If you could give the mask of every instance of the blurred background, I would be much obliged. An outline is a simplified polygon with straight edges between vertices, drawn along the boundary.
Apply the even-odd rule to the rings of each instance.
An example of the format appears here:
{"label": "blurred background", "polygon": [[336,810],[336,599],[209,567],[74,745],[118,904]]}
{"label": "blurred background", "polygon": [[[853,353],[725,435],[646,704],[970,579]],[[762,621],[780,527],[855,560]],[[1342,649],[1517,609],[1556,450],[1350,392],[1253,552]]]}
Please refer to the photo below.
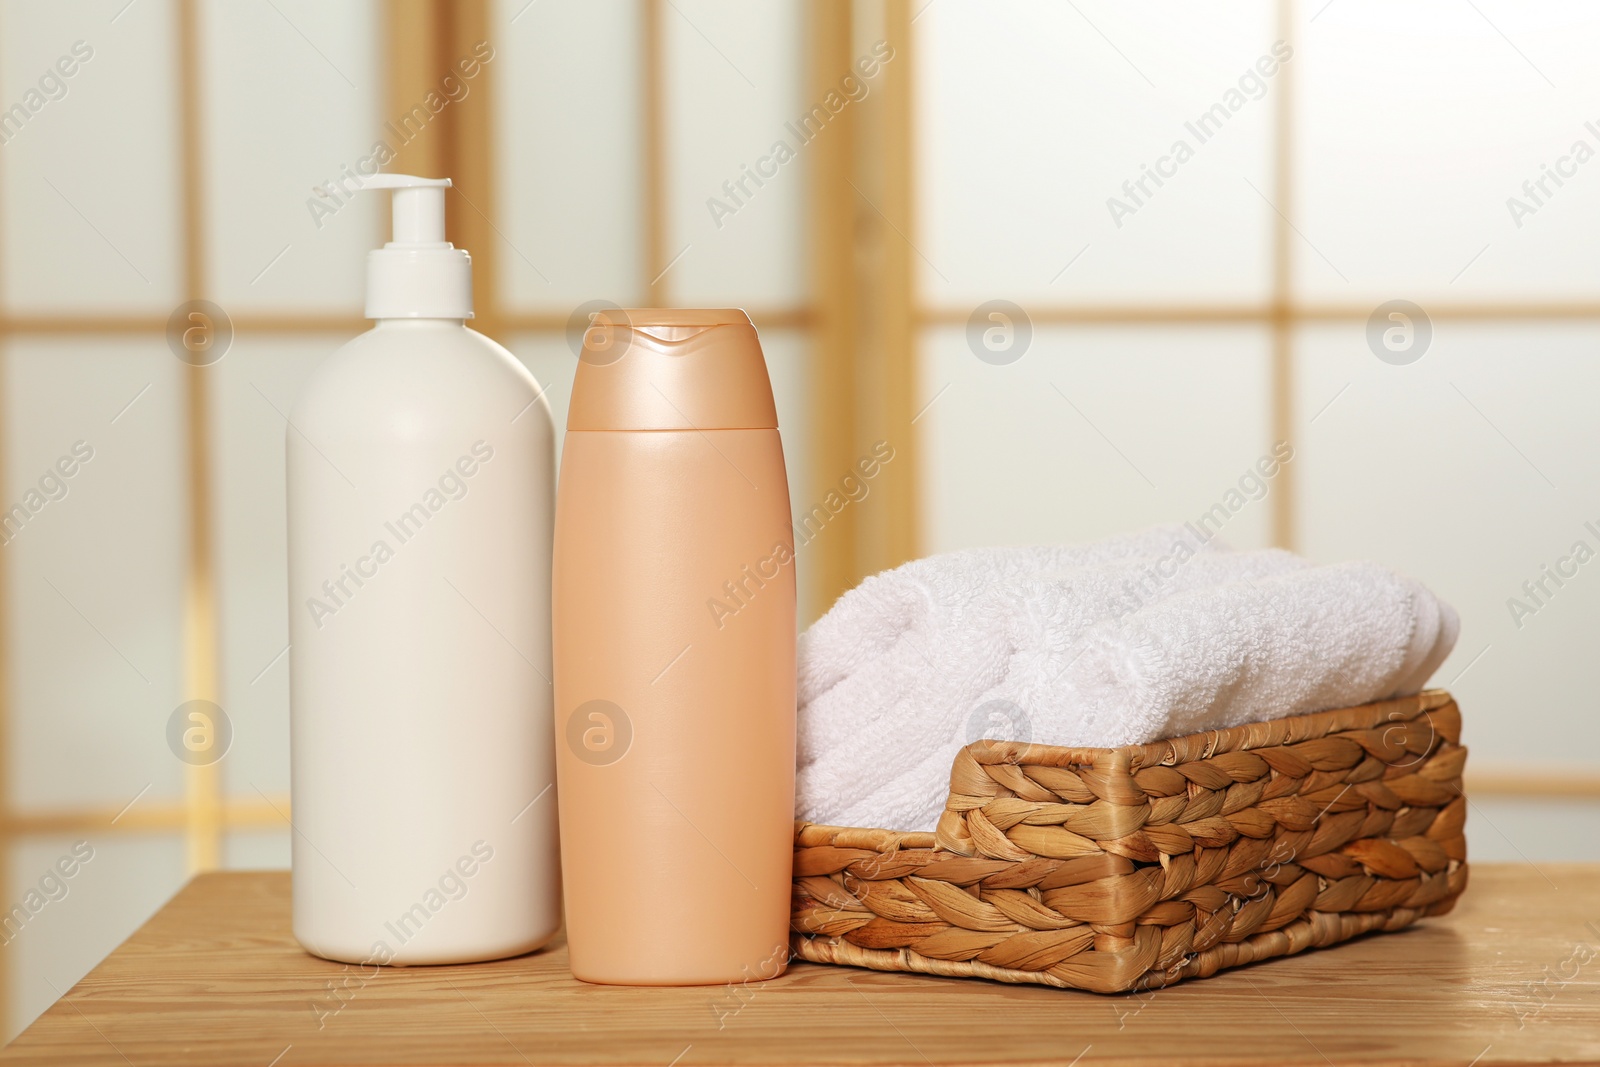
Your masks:
{"label": "blurred background", "polygon": [[[799,554],[804,623],[862,576],[918,555],[976,544],[1084,540],[1226,507],[1224,539],[1237,547],[1286,546],[1320,561],[1374,558],[1423,579],[1462,612],[1462,641],[1435,681],[1456,691],[1466,716],[1472,857],[1531,864],[1600,856],[1600,718],[1596,706],[1600,552],[1600,161],[1600,12],[1585,4],[1499,0],[962,3],[958,0],[108,0],[0,2],[0,650],[0,967],[6,1037],[42,1011],[197,871],[289,864],[283,441],[295,390],[316,362],[360,330],[365,251],[386,239],[385,197],[350,196],[364,167],[452,177],[450,235],[474,255],[478,327],[509,346],[544,385],[561,426],[587,312],[609,305],[745,306],[762,332],[778,397],[796,515],[811,510],[881,440],[895,457]],[[222,759],[186,763],[168,727],[187,700],[219,704]],[[1295,456],[1259,495],[1229,495],[1278,441]],[[68,880],[50,873],[82,841],[93,853]]]}

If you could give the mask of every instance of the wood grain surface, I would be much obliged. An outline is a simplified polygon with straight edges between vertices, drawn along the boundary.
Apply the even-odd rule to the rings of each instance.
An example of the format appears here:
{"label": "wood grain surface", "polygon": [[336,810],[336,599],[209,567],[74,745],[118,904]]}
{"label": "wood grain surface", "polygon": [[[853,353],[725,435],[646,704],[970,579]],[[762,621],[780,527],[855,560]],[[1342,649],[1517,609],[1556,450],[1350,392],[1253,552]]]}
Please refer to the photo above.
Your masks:
{"label": "wood grain surface", "polygon": [[750,986],[655,989],[585,986],[568,976],[564,946],[500,963],[361,972],[304,955],[289,934],[289,880],[286,872],[201,875],[0,1054],[0,1064],[52,1063],[124,1065],[525,1064],[690,1067],[701,1064],[1123,1064],[1449,1064],[1600,1063],[1600,865],[1474,866],[1471,885],[1454,912],[1402,931],[1247,967],[1148,994],[1118,996],[796,963],[783,978]]}

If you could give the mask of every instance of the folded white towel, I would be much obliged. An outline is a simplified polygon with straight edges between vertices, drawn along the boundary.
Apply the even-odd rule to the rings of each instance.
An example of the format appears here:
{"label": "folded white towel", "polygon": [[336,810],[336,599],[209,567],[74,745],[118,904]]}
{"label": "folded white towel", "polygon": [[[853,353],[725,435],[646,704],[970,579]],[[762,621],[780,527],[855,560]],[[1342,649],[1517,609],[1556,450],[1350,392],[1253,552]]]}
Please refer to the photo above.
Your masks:
{"label": "folded white towel", "polygon": [[1371,563],[1319,567],[1283,551],[1231,552],[1182,526],[1167,526],[1093,545],[969,550],[920,560],[867,580],[843,597],[801,640],[798,816],[813,822],[930,831],[942,810],[952,759],[960,747],[983,736],[1075,746],[1114,746],[1417,692],[1453,647],[1459,626],[1455,613],[1419,584]]}

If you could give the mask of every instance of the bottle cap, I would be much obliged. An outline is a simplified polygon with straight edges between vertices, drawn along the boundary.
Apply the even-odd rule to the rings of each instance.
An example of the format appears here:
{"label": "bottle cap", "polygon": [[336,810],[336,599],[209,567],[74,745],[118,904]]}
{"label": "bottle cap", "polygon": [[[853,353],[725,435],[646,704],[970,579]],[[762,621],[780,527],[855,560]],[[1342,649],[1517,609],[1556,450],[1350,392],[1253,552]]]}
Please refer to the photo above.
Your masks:
{"label": "bottle cap", "polygon": [[695,430],[778,427],[777,418],[765,361],[756,331],[746,314],[740,309],[616,309],[597,312],[585,333],[567,419],[568,430]]}
{"label": "bottle cap", "polygon": [[365,310],[366,318],[437,318],[466,319],[473,318],[471,260],[466,250],[456,248],[445,239],[444,216],[444,190],[451,186],[450,179],[431,179],[399,174],[378,174],[365,179],[361,190],[392,190],[392,239],[382,248],[369,252]]}

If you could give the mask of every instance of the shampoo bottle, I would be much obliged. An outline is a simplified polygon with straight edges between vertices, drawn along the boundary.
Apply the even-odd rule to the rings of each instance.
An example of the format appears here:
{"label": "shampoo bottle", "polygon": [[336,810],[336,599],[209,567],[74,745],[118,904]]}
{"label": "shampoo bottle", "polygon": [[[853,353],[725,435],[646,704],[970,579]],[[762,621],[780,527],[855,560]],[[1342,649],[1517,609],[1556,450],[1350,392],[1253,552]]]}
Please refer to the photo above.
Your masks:
{"label": "shampoo bottle", "polygon": [[549,583],[553,503],[553,427],[541,388],[508,350],[464,325],[472,315],[470,258],[444,240],[444,181],[378,174],[362,188],[393,190],[393,241],[369,254],[366,313],[376,326],[339,349],[313,372],[292,409],[287,437],[294,935],[314,955],[361,965],[469,962],[520,954],[543,945],[560,925],[560,903],[552,747]]}
{"label": "shampoo bottle", "polygon": [[565,433],[556,523],[554,579],[556,735],[568,944],[573,975],[589,982],[648,985],[739,983],[775,977],[787,964],[794,808],[796,607],[790,503],[774,405],[757,332],[741,311],[632,310],[598,314],[586,332]]}

